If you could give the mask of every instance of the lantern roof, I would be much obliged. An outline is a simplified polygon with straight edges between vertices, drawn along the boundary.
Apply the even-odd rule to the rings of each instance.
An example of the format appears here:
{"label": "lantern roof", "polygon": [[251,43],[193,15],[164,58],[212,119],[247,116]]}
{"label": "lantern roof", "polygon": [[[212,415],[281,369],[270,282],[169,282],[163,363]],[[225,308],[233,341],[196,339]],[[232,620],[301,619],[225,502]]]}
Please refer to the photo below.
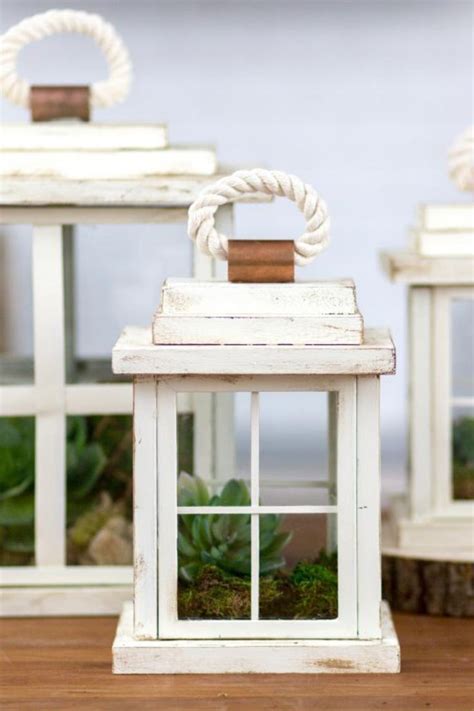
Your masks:
{"label": "lantern roof", "polygon": [[[167,280],[163,286],[161,303],[153,322],[153,342],[157,345],[361,345],[363,341],[363,320],[356,303],[355,286],[351,279],[294,283],[294,264],[304,266],[325,248],[329,240],[329,219],[326,205],[313,188],[295,177],[274,170],[240,171],[219,181],[203,192],[189,210],[188,230],[198,249],[218,259],[228,260],[228,281]],[[253,193],[285,196],[297,203],[306,218],[305,233],[298,240],[231,240],[215,231],[214,214],[223,203],[234,201]]]}
{"label": "lantern roof", "polygon": [[[221,180],[203,192],[189,210],[188,230],[198,249],[218,259],[228,260],[229,281],[181,279],[168,279],[162,287],[161,300],[150,330],[127,329],[117,344],[113,358],[115,372],[134,374],[363,374],[393,373],[395,366],[395,350],[388,331],[364,329],[363,318],[357,306],[355,284],[351,279],[294,282],[294,265],[306,265],[327,246],[329,222],[326,205],[313,188],[296,178],[277,171],[254,170],[238,172]],[[248,198],[252,194],[287,197],[297,203],[306,218],[305,232],[298,240],[231,240],[217,232],[214,225],[214,215],[218,207],[227,202]]]}
{"label": "lantern roof", "polygon": [[410,232],[411,240],[407,250],[381,252],[381,265],[392,281],[416,285],[472,285],[474,281],[474,204],[462,203],[457,205],[429,204],[419,206],[416,225]]}

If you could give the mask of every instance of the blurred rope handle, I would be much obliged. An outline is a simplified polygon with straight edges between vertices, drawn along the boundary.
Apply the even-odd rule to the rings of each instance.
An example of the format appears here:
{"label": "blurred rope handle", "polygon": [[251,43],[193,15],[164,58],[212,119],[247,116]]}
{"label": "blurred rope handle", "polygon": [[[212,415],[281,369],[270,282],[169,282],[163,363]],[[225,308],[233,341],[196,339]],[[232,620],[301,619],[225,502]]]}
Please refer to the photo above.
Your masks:
{"label": "blurred rope handle", "polygon": [[30,85],[16,73],[17,56],[22,48],[32,42],[54,34],[65,32],[74,32],[87,35],[92,38],[103,52],[109,68],[109,77],[104,81],[97,82],[91,85],[90,102],[92,107],[106,108],[123,100],[128,93],[132,74],[132,66],[128,51],[122,40],[111,25],[98,15],[74,10],[52,10],[29,17],[12,27],[0,37],[0,92],[8,101],[28,109],[30,97]]}
{"label": "blurred rope handle", "polygon": [[201,192],[189,209],[188,226],[188,234],[202,252],[222,260],[228,260],[228,237],[216,231],[214,221],[216,211],[220,206],[230,202],[235,202],[251,193],[262,193],[275,196],[285,197],[296,203],[306,219],[305,233],[295,241],[295,263],[300,266],[308,264],[329,244],[329,218],[326,204],[314,189],[297,177],[280,171],[273,171],[261,169],[240,170],[227,177],[221,179]]}
{"label": "blurred rope handle", "polygon": [[474,126],[469,126],[455,141],[448,153],[448,161],[449,175],[460,190],[467,191],[474,191]]}

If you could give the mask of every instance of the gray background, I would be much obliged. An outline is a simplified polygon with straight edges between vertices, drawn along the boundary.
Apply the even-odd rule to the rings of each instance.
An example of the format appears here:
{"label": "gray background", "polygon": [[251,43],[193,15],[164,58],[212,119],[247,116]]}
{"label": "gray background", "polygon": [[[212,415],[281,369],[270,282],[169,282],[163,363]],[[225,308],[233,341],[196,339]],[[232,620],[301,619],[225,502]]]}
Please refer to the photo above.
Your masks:
{"label": "gray background", "polygon": [[[123,105],[94,113],[97,121],[167,121],[172,142],[216,143],[221,162],[254,166],[263,165],[297,174],[315,186],[327,201],[332,219],[332,245],[310,266],[299,272],[300,279],[352,276],[358,285],[358,302],[368,325],[390,325],[398,348],[398,375],[384,380],[382,412],[385,487],[392,490],[403,485],[406,419],[406,293],[388,282],[378,266],[378,250],[405,246],[418,202],[465,201],[448,179],[445,154],[454,137],[470,123],[472,99],[472,3],[463,1],[283,2],[265,0],[249,2],[126,2],[112,1],[56,2],[52,5],[98,12],[113,23],[128,45],[136,74],[129,98]],[[138,227],[81,228],[77,256],[78,342],[81,355],[107,354],[124,323],[148,323],[159,298],[159,288],[163,276],[189,274],[190,248],[183,227]],[[31,294],[29,284],[29,244],[27,228],[2,228],[1,312],[3,348],[23,353],[31,352]],[[19,69],[32,83],[88,83],[104,76],[105,62],[87,38],[60,35],[30,46],[20,54]],[[278,200],[273,206],[237,207],[237,235],[242,236],[296,237],[303,224],[293,205]],[[27,16],[51,8],[51,2],[2,0],[1,31]],[[288,427],[293,434],[306,426],[302,411],[282,409],[274,418],[277,433]],[[3,121],[26,121],[26,112],[2,102]]]}

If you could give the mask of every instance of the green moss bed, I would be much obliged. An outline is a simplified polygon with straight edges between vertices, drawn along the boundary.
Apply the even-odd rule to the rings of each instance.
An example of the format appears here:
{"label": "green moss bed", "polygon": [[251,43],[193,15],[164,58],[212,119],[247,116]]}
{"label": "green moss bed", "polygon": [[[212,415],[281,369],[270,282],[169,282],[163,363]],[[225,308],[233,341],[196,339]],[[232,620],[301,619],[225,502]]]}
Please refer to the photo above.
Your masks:
{"label": "green moss bed", "polygon": [[[323,551],[315,561],[300,561],[292,571],[280,571],[274,575],[261,577],[259,595],[261,619],[332,619],[337,617],[338,604],[337,599],[337,560],[335,555],[328,556]],[[192,583],[179,581],[178,596],[178,614],[180,619],[250,619],[251,586],[249,577],[240,577],[226,572],[213,565],[204,565]]]}

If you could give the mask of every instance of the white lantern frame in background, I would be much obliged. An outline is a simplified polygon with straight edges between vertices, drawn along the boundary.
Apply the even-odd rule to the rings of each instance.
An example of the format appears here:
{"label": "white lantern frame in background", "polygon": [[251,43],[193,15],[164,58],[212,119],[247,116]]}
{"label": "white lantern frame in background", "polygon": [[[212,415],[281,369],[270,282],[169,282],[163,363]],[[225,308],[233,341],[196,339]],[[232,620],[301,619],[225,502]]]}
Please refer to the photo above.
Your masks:
{"label": "white lantern frame in background", "polygon": [[[206,182],[216,179],[212,177],[168,177],[148,179],[138,182],[109,182],[102,193],[93,182],[89,185],[43,180],[40,194],[32,191],[24,205],[29,180],[11,178],[2,180],[1,190],[0,223],[6,225],[32,225],[32,261],[34,352],[33,356],[35,380],[30,384],[21,383],[0,385],[0,416],[34,416],[36,421],[35,512],[35,564],[28,566],[7,566],[0,568],[0,615],[13,616],[24,615],[117,614],[124,600],[130,597],[133,570],[128,566],[66,566],[66,528],[65,521],[66,483],[65,458],[66,435],[65,424],[67,415],[132,414],[132,383],[67,382],[67,373],[74,360],[73,348],[74,307],[72,274],[74,270],[74,225],[91,224],[110,225],[111,232],[116,224],[154,224],[158,226],[185,222],[189,205]],[[232,402],[223,398],[203,398],[193,404],[188,397],[179,410],[194,413],[195,438],[195,462],[215,475],[225,464],[214,451],[215,427],[219,432],[219,441],[224,442],[233,417]],[[214,261],[194,249],[192,274],[206,280],[214,275],[216,266]],[[233,208],[227,205],[219,216],[221,229],[232,230]],[[80,205],[81,191],[89,195]],[[65,206],[51,205],[60,199]],[[110,369],[105,359],[104,368]]]}
{"label": "white lantern frame in background", "polygon": [[[399,647],[386,604],[381,600],[379,375],[395,371],[395,350],[388,331],[363,328],[352,281],[303,283],[311,293],[305,304],[300,284],[201,282],[170,280],[163,287],[161,307],[155,317],[153,329],[127,327],[113,350],[113,372],[134,376],[134,557],[135,563],[134,602],[125,604],[113,648],[115,673],[338,672],[399,672]],[[177,397],[181,392],[248,393],[250,397],[250,506],[178,506],[176,409]],[[338,538],[338,616],[333,619],[259,619],[259,515],[270,513],[337,515],[337,530],[328,530],[329,546]],[[261,505],[259,473],[259,392],[328,392],[329,452],[329,490],[336,483],[336,500],[324,505]],[[178,517],[187,514],[205,515],[222,513],[250,515],[250,615],[248,619],[180,619],[178,609]],[[261,179],[272,193],[294,177],[265,171],[251,171],[218,182],[215,192],[226,191],[232,181]],[[226,334],[234,323],[233,341],[215,335],[212,318],[218,317]],[[301,196],[309,186],[287,191],[300,197],[301,204],[312,205]],[[294,325],[292,338],[284,330],[290,318]],[[212,202],[212,187],[202,202]],[[202,223],[213,234],[207,217]]]}
{"label": "white lantern frame in background", "polygon": [[[421,559],[460,562],[474,561],[472,542],[474,534],[474,501],[454,500],[452,491],[451,414],[453,406],[474,407],[474,396],[454,396],[452,389],[452,305],[455,300],[474,299],[474,232],[470,241],[465,237],[464,254],[450,253],[451,246],[449,236],[445,237],[445,254],[424,254],[423,243],[414,251],[382,253],[382,264],[389,277],[397,283],[404,283],[409,287],[408,302],[410,425],[409,452],[410,469],[408,498],[398,497],[392,504],[390,522],[385,535],[384,552],[388,555],[399,555]],[[472,211],[469,206],[434,206],[423,208],[421,219],[431,226],[435,219],[446,228],[449,223],[457,225],[464,223],[467,236],[472,219]],[[432,228],[434,243],[441,244],[440,229]],[[453,230],[454,241],[461,232],[458,227]],[[425,231],[425,243],[430,245],[430,233]]]}

